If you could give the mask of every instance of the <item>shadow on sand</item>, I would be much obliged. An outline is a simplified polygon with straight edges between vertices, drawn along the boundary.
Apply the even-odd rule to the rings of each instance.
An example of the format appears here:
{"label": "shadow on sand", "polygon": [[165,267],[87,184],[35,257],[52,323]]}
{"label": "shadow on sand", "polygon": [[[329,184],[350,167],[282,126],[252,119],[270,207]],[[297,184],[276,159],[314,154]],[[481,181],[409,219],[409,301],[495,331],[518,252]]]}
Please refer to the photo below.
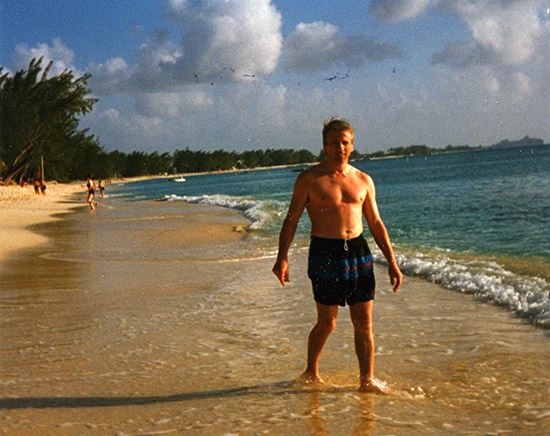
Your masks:
{"label": "shadow on sand", "polygon": [[[193,392],[164,396],[124,397],[34,397],[8,398],[0,398],[0,410],[31,409],[64,408],[109,407],[156,404],[175,402],[183,402],[193,400],[237,397],[242,396],[300,394],[311,393],[313,387],[306,387],[291,380],[278,383],[199,392]],[[325,392],[335,391],[342,391],[342,388],[330,387],[325,386],[319,389]]]}

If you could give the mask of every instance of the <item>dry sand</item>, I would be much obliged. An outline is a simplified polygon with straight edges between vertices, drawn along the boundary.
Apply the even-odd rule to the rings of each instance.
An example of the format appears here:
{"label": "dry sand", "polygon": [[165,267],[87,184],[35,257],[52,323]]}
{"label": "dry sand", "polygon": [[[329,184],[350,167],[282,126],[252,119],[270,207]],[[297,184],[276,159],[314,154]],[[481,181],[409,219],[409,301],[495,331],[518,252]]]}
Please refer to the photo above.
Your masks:
{"label": "dry sand", "polygon": [[[28,230],[29,226],[59,219],[58,214],[67,213],[77,206],[85,206],[85,189],[79,184],[47,184],[47,195],[35,194],[32,186],[21,187],[17,186],[0,186],[0,242],[0,261],[4,260],[13,251],[37,246],[47,242],[47,237]],[[78,201],[77,193],[81,193],[82,201]]]}

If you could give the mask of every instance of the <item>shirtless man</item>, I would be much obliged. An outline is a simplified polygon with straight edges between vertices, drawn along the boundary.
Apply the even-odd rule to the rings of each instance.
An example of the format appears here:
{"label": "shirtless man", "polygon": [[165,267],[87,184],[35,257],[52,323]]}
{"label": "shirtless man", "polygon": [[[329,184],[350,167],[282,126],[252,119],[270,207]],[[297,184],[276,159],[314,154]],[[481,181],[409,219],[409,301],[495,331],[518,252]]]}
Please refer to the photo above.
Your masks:
{"label": "shirtless man", "polygon": [[307,366],[300,379],[308,383],[322,383],[318,366],[321,353],[330,333],[334,330],[339,306],[349,305],[351,318],[354,329],[355,347],[360,369],[360,391],[379,392],[383,389],[374,380],[374,341],[372,329],[372,311],[374,295],[374,278],[371,253],[363,236],[363,214],[366,219],[370,232],[389,264],[389,277],[395,293],[400,288],[403,276],[397,264],[386,228],[381,219],[375,197],[375,187],[371,177],[348,164],[349,157],[353,149],[354,129],[347,121],[332,118],[323,127],[323,150],[327,156],[323,162],[300,174],[296,181],[290,205],[279,236],[279,251],[273,271],[283,286],[289,281],[288,252],[300,218],[306,207],[311,223],[311,242],[308,264],[308,275],[312,282],[314,296],[317,307],[318,319],[309,336]]}

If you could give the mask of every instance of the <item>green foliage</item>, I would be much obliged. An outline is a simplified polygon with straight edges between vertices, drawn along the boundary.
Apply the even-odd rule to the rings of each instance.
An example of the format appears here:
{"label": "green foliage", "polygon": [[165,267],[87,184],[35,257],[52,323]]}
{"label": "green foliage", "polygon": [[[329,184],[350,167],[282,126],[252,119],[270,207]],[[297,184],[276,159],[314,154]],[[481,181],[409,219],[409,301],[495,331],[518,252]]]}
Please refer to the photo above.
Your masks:
{"label": "green foliage", "polygon": [[174,172],[180,173],[187,172],[203,172],[220,170],[253,168],[306,163],[315,162],[317,159],[312,153],[306,150],[278,149],[257,150],[247,151],[241,153],[218,150],[212,152],[196,151],[192,151],[187,148],[184,150],[177,150],[174,154]]}
{"label": "green foliage", "polygon": [[90,76],[86,74],[78,78],[74,77],[72,71],[66,71],[56,76],[47,78],[51,63],[43,70],[41,66],[42,58],[31,60],[27,71],[18,71],[12,77],[7,74],[0,75],[0,158],[3,178],[6,183],[28,179],[35,177],[40,167],[40,157],[44,156],[44,161],[49,163],[48,168],[54,170],[51,175],[62,181],[70,179],[74,161],[81,153],[81,149],[95,145],[99,148],[93,137],[78,129],[78,117],[91,111],[96,100],[90,97],[87,82]]}
{"label": "green foliage", "polygon": [[358,160],[362,158],[362,154],[356,150],[355,151],[354,149],[350,155],[349,159],[352,160]]}
{"label": "green foliage", "polygon": [[424,145],[412,145],[408,147],[389,148],[388,155],[392,156],[403,155],[412,155],[417,156],[431,154],[434,150]]}
{"label": "green foliage", "polygon": [[481,147],[471,147],[468,145],[460,145],[456,146],[448,145],[444,149],[436,148],[432,148],[425,145],[410,145],[412,146],[404,147],[391,148],[386,152],[380,151],[363,156],[369,158],[376,158],[400,156],[420,156],[445,152],[458,152],[478,149]]}
{"label": "green foliage", "polygon": [[143,152],[135,151],[128,155],[118,152],[111,153],[112,156],[116,156],[114,169],[116,174],[125,177],[134,177],[141,176],[165,174],[173,172],[173,157],[168,153],[164,153],[160,155],[156,152],[148,154]]}
{"label": "green foliage", "polygon": [[386,152],[382,151],[378,151],[368,155],[370,156],[368,157],[375,158],[381,158],[387,156]]}

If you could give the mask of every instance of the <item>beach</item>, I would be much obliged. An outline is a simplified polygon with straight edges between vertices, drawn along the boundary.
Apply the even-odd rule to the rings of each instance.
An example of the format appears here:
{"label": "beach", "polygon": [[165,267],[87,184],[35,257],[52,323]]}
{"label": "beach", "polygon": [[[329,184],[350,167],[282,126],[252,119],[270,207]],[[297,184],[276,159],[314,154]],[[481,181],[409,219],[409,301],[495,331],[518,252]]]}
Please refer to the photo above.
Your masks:
{"label": "beach", "polygon": [[[79,186],[58,186],[59,192],[45,198],[32,195],[0,201],[0,219],[10,225],[9,232],[20,235],[3,255],[0,272],[0,435],[153,435],[164,434],[213,435],[309,434],[314,435],[484,435],[489,434],[544,435],[550,423],[549,391],[550,351],[548,330],[538,328],[500,308],[416,277],[406,277],[401,292],[392,293],[383,264],[376,264],[377,292],[375,303],[376,377],[388,384],[392,394],[383,396],[357,392],[358,372],[348,311],[341,309],[337,329],[329,339],[320,364],[327,385],[323,387],[300,386],[294,382],[304,368],[306,337],[316,317],[306,273],[307,243],[298,239],[291,251],[291,283],[282,288],[271,272],[277,241],[260,238],[246,228],[251,224],[238,210],[210,205],[152,201],[126,202],[116,198],[101,199],[97,211],[89,211]],[[18,216],[35,217],[29,223]]]}
{"label": "beach", "polygon": [[0,247],[0,261],[5,260],[11,252],[26,248],[30,248],[47,242],[47,238],[27,228],[32,225],[36,225],[58,219],[58,214],[67,213],[78,204],[71,200],[78,192],[84,192],[84,188],[77,184],[48,184],[46,195],[35,194],[32,185],[23,187],[17,186],[0,186],[0,217],[2,224],[0,228],[0,239],[2,243]]}

